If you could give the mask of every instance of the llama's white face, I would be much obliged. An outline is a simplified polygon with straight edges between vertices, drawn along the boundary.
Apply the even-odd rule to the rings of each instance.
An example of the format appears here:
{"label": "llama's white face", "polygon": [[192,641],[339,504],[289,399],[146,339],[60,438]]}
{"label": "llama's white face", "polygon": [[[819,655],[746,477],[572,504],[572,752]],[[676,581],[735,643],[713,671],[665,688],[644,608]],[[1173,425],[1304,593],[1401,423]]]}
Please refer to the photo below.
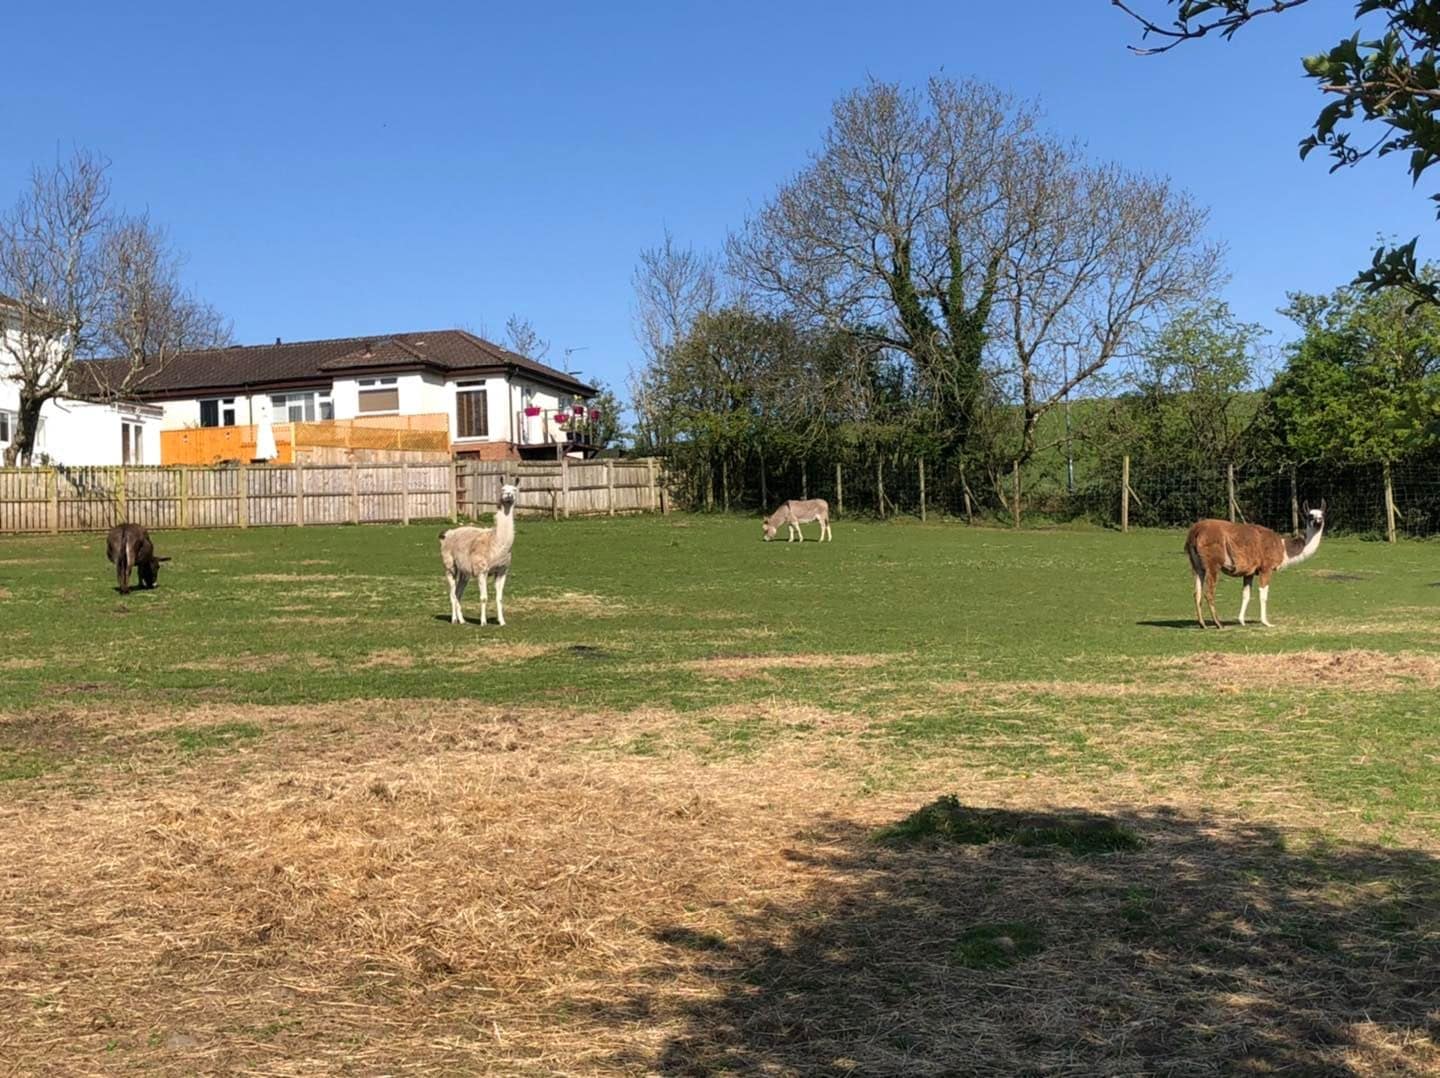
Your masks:
{"label": "llama's white face", "polygon": [[501,487],[499,499],[499,503],[501,507],[508,508],[512,507],[515,503],[518,497],[518,487],[510,484],[506,484]]}

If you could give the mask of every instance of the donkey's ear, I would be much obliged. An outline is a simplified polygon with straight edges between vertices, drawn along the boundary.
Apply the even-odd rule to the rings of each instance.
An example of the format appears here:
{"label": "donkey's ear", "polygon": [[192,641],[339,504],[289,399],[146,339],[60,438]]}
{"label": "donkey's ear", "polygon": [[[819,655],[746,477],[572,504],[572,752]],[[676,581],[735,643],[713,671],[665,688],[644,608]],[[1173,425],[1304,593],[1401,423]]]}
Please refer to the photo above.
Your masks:
{"label": "donkey's ear", "polygon": [[162,557],[156,557],[154,560],[157,562],[167,562],[172,560],[171,556],[164,556]]}

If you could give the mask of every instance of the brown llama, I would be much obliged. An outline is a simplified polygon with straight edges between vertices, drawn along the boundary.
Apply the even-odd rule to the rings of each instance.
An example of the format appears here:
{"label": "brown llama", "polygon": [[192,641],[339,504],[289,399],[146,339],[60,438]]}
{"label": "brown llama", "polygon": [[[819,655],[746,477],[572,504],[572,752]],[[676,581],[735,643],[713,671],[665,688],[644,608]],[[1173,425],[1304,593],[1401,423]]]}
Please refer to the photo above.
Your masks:
{"label": "brown llama", "polygon": [[1205,598],[1216,628],[1223,628],[1215,608],[1215,586],[1219,574],[1244,578],[1239,623],[1243,627],[1253,579],[1259,577],[1260,623],[1268,628],[1267,606],[1270,577],[1274,572],[1309,558],[1319,548],[1325,524],[1323,500],[1319,509],[1304,508],[1305,530],[1303,537],[1284,537],[1265,527],[1213,519],[1202,520],[1193,525],[1187,536],[1185,549],[1194,573],[1196,614],[1202,628],[1207,627],[1201,603]]}

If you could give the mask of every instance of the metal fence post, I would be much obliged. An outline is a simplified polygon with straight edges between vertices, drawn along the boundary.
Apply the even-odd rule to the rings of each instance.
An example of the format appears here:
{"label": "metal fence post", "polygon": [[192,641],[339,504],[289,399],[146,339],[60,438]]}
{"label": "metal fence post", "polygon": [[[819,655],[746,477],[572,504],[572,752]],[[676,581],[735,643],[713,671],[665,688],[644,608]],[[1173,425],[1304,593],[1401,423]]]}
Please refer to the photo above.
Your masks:
{"label": "metal fence post", "polygon": [[1227,464],[1227,484],[1229,515],[1229,519],[1232,523],[1236,521],[1237,513],[1237,503],[1235,491],[1235,484],[1234,463]]}
{"label": "metal fence post", "polygon": [[843,515],[843,486],[842,465],[837,462],[835,466],[835,483],[837,503],[837,516]]}
{"label": "metal fence post", "polygon": [[1393,491],[1392,472],[1391,463],[1387,460],[1383,465],[1384,505],[1385,504],[1387,542],[1392,544],[1397,541],[1396,510]]}
{"label": "metal fence post", "polygon": [[1014,527],[1018,530],[1021,526],[1021,476],[1018,458],[1013,465],[1013,481],[1012,512]]}
{"label": "metal fence post", "polygon": [[1130,465],[1130,455],[1124,455],[1122,462],[1122,483],[1120,520],[1122,533],[1128,532],[1129,524]]}
{"label": "metal fence post", "polygon": [[927,516],[925,463],[922,455],[918,461],[920,516],[922,523],[926,521]]}

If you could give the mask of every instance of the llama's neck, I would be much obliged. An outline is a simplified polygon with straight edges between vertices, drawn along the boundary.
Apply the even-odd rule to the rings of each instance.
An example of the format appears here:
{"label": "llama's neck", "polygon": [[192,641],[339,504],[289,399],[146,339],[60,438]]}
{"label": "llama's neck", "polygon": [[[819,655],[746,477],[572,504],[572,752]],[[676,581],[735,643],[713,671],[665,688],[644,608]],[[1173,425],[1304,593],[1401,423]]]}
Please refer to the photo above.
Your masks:
{"label": "llama's neck", "polygon": [[513,506],[498,506],[494,518],[494,539],[492,545],[491,562],[507,557],[513,545],[514,533]]}
{"label": "llama's neck", "polygon": [[1323,528],[1308,530],[1304,538],[1285,538],[1285,557],[1280,568],[1284,568],[1301,562],[1312,556],[1318,550],[1323,534]]}

